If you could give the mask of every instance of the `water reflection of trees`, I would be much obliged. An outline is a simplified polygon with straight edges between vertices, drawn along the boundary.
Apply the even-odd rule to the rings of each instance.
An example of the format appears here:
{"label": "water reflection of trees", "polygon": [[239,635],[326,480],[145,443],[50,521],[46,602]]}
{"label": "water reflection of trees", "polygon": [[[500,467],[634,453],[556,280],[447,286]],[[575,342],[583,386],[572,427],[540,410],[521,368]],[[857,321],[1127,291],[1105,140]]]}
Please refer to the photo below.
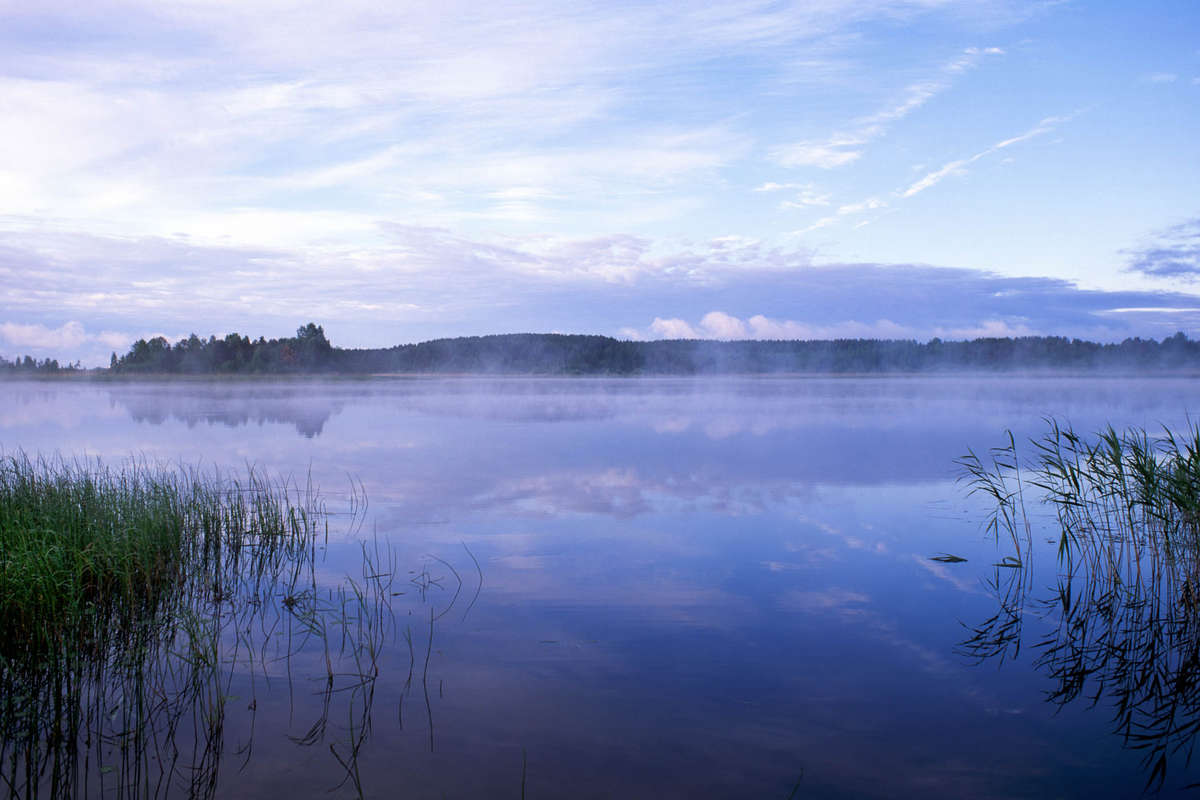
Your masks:
{"label": "water reflection of trees", "polygon": [[110,395],[114,403],[124,407],[134,422],[159,426],[169,420],[181,421],[190,428],[201,424],[237,427],[255,424],[274,423],[294,426],[297,432],[307,438],[320,436],[328,419],[343,409],[344,402],[328,393],[310,392],[287,386],[255,390],[207,385],[186,385],[180,387],[146,386],[120,387],[111,390]]}
{"label": "water reflection of trees", "polygon": [[[1014,551],[996,566],[988,586],[996,601],[997,613],[973,628],[958,650],[978,662],[1015,659],[1024,643],[1034,649],[1033,665],[1052,681],[1045,700],[1060,708],[1077,703],[1110,710],[1112,730],[1126,747],[1141,752],[1149,791],[1163,788],[1171,767],[1189,764],[1200,728],[1200,514],[1200,430],[1192,429],[1184,439],[1168,433],[1156,440],[1137,430],[1120,433],[1109,429],[1090,442],[1051,421],[1050,433],[1034,444],[1034,461],[1019,462],[1014,442],[994,452],[989,465],[972,455],[962,461],[974,490],[986,493],[994,502],[991,530]],[[1036,489],[1054,509],[1057,568],[1052,586],[1036,587],[1033,566],[1035,525],[1025,513],[1023,494]],[[1050,624],[1045,633],[1031,635],[1024,628],[1026,618]]]}

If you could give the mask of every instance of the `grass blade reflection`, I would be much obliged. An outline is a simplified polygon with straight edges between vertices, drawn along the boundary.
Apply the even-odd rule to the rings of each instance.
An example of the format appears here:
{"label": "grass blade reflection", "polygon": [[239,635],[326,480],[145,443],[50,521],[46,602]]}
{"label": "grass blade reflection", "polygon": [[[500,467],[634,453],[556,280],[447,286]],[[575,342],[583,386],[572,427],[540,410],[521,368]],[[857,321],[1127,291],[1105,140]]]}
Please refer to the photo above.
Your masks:
{"label": "grass blade reflection", "polygon": [[[1050,419],[1046,435],[1033,442],[1033,458],[1023,478],[1014,441],[994,452],[990,465],[970,453],[958,462],[971,491],[986,494],[994,505],[987,528],[1000,541],[1007,537],[1016,551],[999,561],[989,588],[999,607],[998,613],[973,628],[958,650],[977,662],[1017,657],[1022,641],[1022,623],[1027,606],[1052,626],[1033,643],[1036,668],[1052,680],[1046,700],[1060,708],[1077,701],[1110,706],[1113,730],[1128,748],[1142,751],[1148,791],[1164,787],[1172,764],[1188,764],[1200,725],[1200,428],[1193,425],[1183,434],[1167,430],[1156,438],[1137,428],[1121,432],[1109,427],[1088,439]],[[1033,592],[1032,527],[1024,507],[1021,484],[1039,490],[1054,514],[1050,540],[1057,554],[1057,585],[1045,597]]]}

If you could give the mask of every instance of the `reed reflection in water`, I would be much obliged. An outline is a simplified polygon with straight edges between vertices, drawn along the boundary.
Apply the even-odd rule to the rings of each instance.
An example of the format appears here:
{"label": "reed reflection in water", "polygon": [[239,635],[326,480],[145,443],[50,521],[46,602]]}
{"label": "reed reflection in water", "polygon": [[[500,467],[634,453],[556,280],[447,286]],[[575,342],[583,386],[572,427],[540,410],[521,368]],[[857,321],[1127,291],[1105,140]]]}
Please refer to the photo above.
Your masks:
{"label": "reed reflection in water", "polygon": [[[1166,788],[1170,767],[1189,763],[1200,731],[1200,428],[1192,425],[1181,434],[1167,430],[1155,438],[1138,428],[1119,432],[1110,428],[1088,439],[1050,419],[1048,433],[1032,443],[1032,460],[1021,460],[1014,438],[984,459],[971,452],[959,462],[972,489],[995,501],[987,529],[1011,552],[998,561],[989,588],[997,603],[997,614],[972,627],[958,651],[978,662],[1017,659],[1023,643],[1032,647],[1034,667],[1051,680],[1045,701],[1061,708],[1078,703],[1110,712],[1112,730],[1128,748],[1141,751],[1148,792]],[[1039,495],[1053,511],[1053,530],[1046,541],[1057,548],[1054,583],[1043,588],[1034,573],[1035,538],[1042,537],[1042,523],[1027,511],[1026,502]],[[1027,620],[1038,620],[1049,628],[1031,635],[1025,630]]]}
{"label": "reed reflection in water", "polygon": [[[0,782],[9,796],[31,798],[105,797],[148,798],[226,796],[231,778],[248,769],[259,737],[324,754],[327,789],[364,796],[358,755],[374,729],[376,687],[385,650],[405,641],[409,668],[395,714],[401,724],[405,697],[422,694],[430,748],[434,747],[429,662],[436,621],[473,598],[455,567],[444,559],[410,572],[406,587],[390,546],[361,537],[357,571],[332,578],[324,554],[332,519],[342,535],[358,536],[364,504],[361,492],[353,493],[347,510],[331,513],[311,487],[273,483],[254,473],[237,481],[215,473],[161,471],[136,462],[112,472],[97,463],[13,457],[0,464],[0,552],[5,636],[0,644]],[[406,594],[428,621],[399,626],[392,604]],[[57,583],[47,588],[34,580],[49,576]],[[23,572],[27,556],[38,562]],[[55,552],[69,557],[52,565]],[[54,538],[47,546],[39,530]]]}

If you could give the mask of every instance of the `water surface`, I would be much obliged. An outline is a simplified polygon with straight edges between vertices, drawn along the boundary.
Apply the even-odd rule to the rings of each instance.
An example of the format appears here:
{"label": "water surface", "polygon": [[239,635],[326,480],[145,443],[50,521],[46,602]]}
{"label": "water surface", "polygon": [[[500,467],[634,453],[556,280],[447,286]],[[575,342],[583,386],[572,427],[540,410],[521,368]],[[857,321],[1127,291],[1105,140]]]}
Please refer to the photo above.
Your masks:
{"label": "water surface", "polygon": [[[391,612],[395,622],[371,696],[339,694],[323,731],[306,738],[323,701],[306,683],[317,661],[300,654],[288,668],[295,676],[237,690],[256,699],[252,714],[231,703],[217,796],[331,790],[334,796],[475,797],[541,797],[812,797],[1137,796],[1148,783],[1144,752],[1113,732],[1114,709],[1102,686],[1088,686],[1080,702],[1047,703],[1058,682],[1036,645],[1058,627],[1052,613],[1034,608],[1023,618],[1023,649],[980,661],[962,647],[972,628],[997,614],[998,547],[982,531],[988,508],[963,492],[953,460],[965,453],[1040,433],[1049,414],[1088,432],[1104,425],[1175,426],[1184,424],[1196,383],[1186,379],[851,377],[728,379],[414,379],[343,381],[12,382],[0,384],[0,444],[6,450],[219,467],[232,473],[252,467],[318,486],[335,513],[358,486],[370,504],[356,529],[334,524],[322,573],[331,582],[358,569],[360,539],[389,548],[396,565]],[[1181,755],[1172,758],[1161,790],[1170,793],[1199,778]],[[1030,576],[1034,592],[1055,582],[1053,553],[1045,553]],[[347,741],[358,747],[353,780],[346,780]],[[930,560],[943,552],[968,559],[954,565]]]}

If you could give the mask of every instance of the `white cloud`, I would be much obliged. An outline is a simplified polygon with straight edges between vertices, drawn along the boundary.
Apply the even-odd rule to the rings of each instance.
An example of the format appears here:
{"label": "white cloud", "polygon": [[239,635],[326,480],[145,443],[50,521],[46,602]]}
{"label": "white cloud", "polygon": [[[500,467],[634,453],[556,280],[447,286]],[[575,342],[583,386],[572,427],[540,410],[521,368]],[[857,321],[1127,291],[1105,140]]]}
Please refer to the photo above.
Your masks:
{"label": "white cloud", "polygon": [[1180,77],[1175,73],[1161,72],[1151,74],[1146,77],[1146,80],[1151,83],[1173,83]]}
{"label": "white cloud", "polygon": [[[99,1],[86,7],[50,0],[5,12],[30,24],[9,40],[0,31],[0,104],[10,112],[0,131],[0,214],[29,214],[74,231],[162,237],[181,231],[213,243],[267,246],[362,242],[381,216],[429,225],[477,226],[498,223],[580,232],[623,229],[657,219],[685,220],[718,172],[751,152],[754,137],[740,120],[707,110],[699,122],[679,124],[642,110],[669,90],[672,101],[704,98],[714,64],[732,52],[752,53],[765,83],[786,58],[812,62],[843,58],[847,32],[868,19],[912,19],[948,4],[921,0],[833,0],[795,5],[753,0],[719,7],[533,2],[482,7],[461,2],[387,6],[356,0],[330,7],[304,2],[159,4],[143,0]],[[798,160],[846,163],[857,155],[835,144],[820,152],[794,152]],[[292,216],[286,226],[239,224],[258,214]],[[821,195],[801,192],[795,203],[817,205]],[[95,38],[53,32],[93,30]]]}
{"label": "white cloud", "polygon": [[[498,221],[545,225],[570,214],[586,220],[596,205],[627,219],[650,219],[668,203],[649,197],[729,163],[748,147],[747,137],[717,122],[683,126],[633,120],[618,113],[638,75],[674,67],[742,43],[775,48],[822,31],[798,15],[779,15],[753,4],[710,15],[658,8],[569,8],[535,1],[530,6],[483,9],[450,5],[387,9],[352,2],[331,10],[297,3],[164,6],[134,1],[107,10],[103,1],[83,11],[49,2],[25,11],[47,32],[95,21],[105,43],[42,41],[36,58],[0,58],[0,104],[12,113],[0,132],[0,212],[69,221],[72,230],[165,236],[180,230],[211,241],[252,245],[311,244],[315,240],[361,241],[377,218],[390,215],[427,224]],[[227,217],[291,214],[285,226],[221,225]],[[621,119],[610,135],[594,136],[584,126]],[[310,224],[305,215],[340,218],[339,228]],[[570,209],[554,209],[555,199],[571,196]],[[519,200],[497,194],[536,189]]]}
{"label": "white cloud", "polygon": [[707,338],[727,340],[747,338],[747,329],[745,324],[737,318],[720,311],[712,311],[703,316],[700,322],[700,327],[704,334],[703,338]]}
{"label": "white cloud", "polygon": [[[844,217],[862,214],[871,211],[889,207],[887,202],[877,197],[869,197],[864,200],[839,206],[835,214],[821,217],[806,227],[791,233],[790,236],[801,236],[834,224]],[[871,221],[865,220],[858,223],[855,227],[862,227]]]}
{"label": "white cloud", "polygon": [[[270,337],[288,335],[308,319],[323,323],[333,343],[344,347],[386,346],[436,337],[524,331],[617,332],[630,339],[686,338],[703,339],[959,338],[1034,334],[1067,335],[1113,342],[1129,336],[1200,332],[1196,295],[1179,292],[1085,291],[1066,281],[1044,278],[1004,278],[979,271],[903,265],[855,264],[812,266],[807,252],[779,250],[745,237],[717,237],[702,245],[682,247],[639,237],[603,237],[587,240],[515,237],[503,242],[468,239],[442,230],[393,228],[386,249],[308,254],[209,248],[174,242],[138,242],[42,237],[27,251],[0,244],[0,285],[5,285],[9,316],[0,332],[0,354],[45,344],[40,355],[106,365],[110,351],[123,352],[133,339],[163,333],[172,342],[190,333],[223,335],[230,331]],[[179,274],[148,282],[143,276],[177,259],[183,266]],[[49,323],[41,310],[49,304],[64,316]]]}
{"label": "white cloud", "polygon": [[966,173],[965,166],[978,160],[991,151],[990,149],[967,159],[962,159],[949,162],[937,170],[928,173],[905,189],[901,195],[904,199],[911,197],[937,184],[950,175],[961,175]]}
{"label": "white cloud", "polygon": [[87,336],[82,325],[77,321],[66,322],[55,330],[39,324],[23,324],[8,322],[0,324],[0,335],[10,346],[40,349],[74,349],[87,340]]}
{"label": "white cloud", "polygon": [[[790,320],[772,319],[758,313],[744,320],[719,310],[706,313],[695,326],[682,319],[656,317],[645,332],[630,328],[622,328],[622,337],[634,340],[661,339],[760,340],[821,340],[854,338],[905,339],[913,338],[918,334],[914,328],[898,324],[886,319],[880,319],[872,323],[849,320],[831,324],[811,324]],[[990,323],[985,323],[978,330],[991,331]],[[977,335],[994,335],[991,333],[981,333]]]}
{"label": "white cloud", "polygon": [[887,206],[886,202],[876,197],[872,197],[856,203],[846,204],[839,207],[837,211],[838,215],[846,215],[857,214],[876,209],[883,208]]}
{"label": "white cloud", "polygon": [[72,320],[54,328],[39,324],[8,322],[0,323],[0,339],[9,347],[38,353],[64,357],[69,354],[73,357],[84,350],[95,351],[99,348],[109,348],[122,351],[130,345],[134,338],[128,334],[113,331],[87,332],[82,323]]}
{"label": "white cloud", "polygon": [[829,170],[852,163],[862,157],[864,146],[886,134],[892,124],[906,117],[929,102],[932,98],[949,88],[954,77],[976,66],[982,56],[1001,55],[1005,52],[998,47],[966,48],[958,57],[942,65],[936,76],[907,85],[896,101],[874,113],[857,119],[848,129],[834,133],[826,140],[806,140],[774,148],[771,155],[776,162],[786,167],[816,167]]}
{"label": "white cloud", "polygon": [[826,216],[818,219],[806,227],[789,233],[789,236],[800,236],[829,226],[838,221],[839,216]]}
{"label": "white cloud", "polygon": [[785,167],[799,167],[812,166],[824,169],[831,169],[854,162],[861,157],[862,151],[856,148],[864,142],[858,138],[836,138],[824,143],[807,141],[795,143],[778,148],[772,154],[775,161]]}
{"label": "white cloud", "polygon": [[937,170],[931,171],[899,193],[902,198],[909,198],[935,185],[951,175],[965,175],[967,166],[1010,146],[1041,136],[1053,130],[1059,125],[1071,119],[1071,115],[1055,116],[1045,118],[1032,128],[1022,134],[1000,141],[969,157],[949,162]]}
{"label": "white cloud", "polygon": [[[957,340],[1045,335],[1046,331],[1034,326],[1028,318],[984,318],[969,324],[952,325],[899,323],[887,318],[879,318],[872,322],[851,319],[819,323],[773,318],[759,313],[743,319],[722,311],[712,311],[704,315],[696,325],[679,318],[665,319],[657,316],[647,329],[623,328],[622,337],[639,341],[677,338],[719,340],[826,340],[849,339],[913,340],[925,341],[933,337]],[[1183,307],[1131,309],[1118,308],[1104,310],[1105,315],[1127,312],[1144,312],[1159,316],[1165,328],[1175,324],[1170,315],[1194,316],[1195,308]]]}
{"label": "white cloud", "polygon": [[687,339],[695,339],[704,338],[684,320],[676,318],[666,319],[655,317],[649,328],[650,336],[641,338]]}
{"label": "white cloud", "polygon": [[793,198],[780,203],[781,208],[805,208],[826,206],[831,204],[831,193],[821,191],[813,184],[793,184],[792,188],[797,190]]}
{"label": "white cloud", "polygon": [[762,315],[754,315],[747,321],[752,334],[751,338],[759,339],[796,340],[866,338],[889,339],[899,339],[914,338],[915,332],[912,328],[900,325],[886,319],[880,319],[873,323],[864,323],[852,320],[822,325],[812,325],[789,320],[777,320],[768,318]]}
{"label": "white cloud", "polygon": [[997,338],[1030,336],[1037,335],[1036,331],[1023,322],[1014,324],[1001,320],[992,319],[983,321],[977,325],[963,327],[941,328],[935,328],[934,335],[944,338],[956,339]]}

